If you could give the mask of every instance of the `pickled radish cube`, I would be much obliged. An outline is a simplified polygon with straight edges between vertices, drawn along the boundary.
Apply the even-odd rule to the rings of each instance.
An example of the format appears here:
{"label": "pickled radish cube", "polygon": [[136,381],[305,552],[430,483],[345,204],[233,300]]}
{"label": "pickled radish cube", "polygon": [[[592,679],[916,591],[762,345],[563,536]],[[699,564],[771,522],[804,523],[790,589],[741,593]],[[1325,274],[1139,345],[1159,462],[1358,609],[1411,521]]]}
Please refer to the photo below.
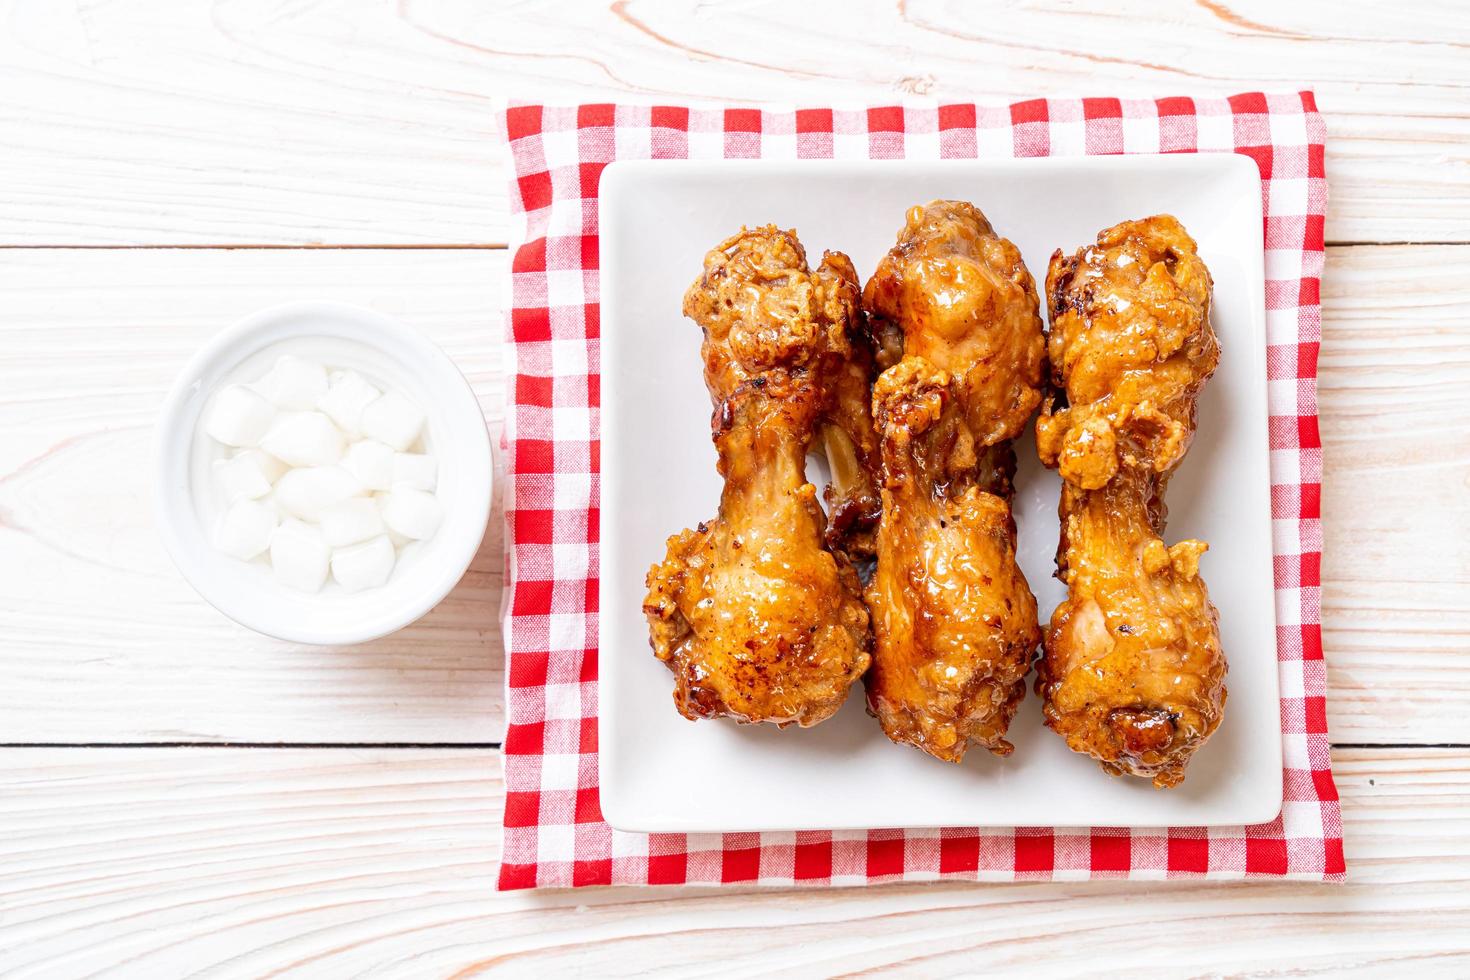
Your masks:
{"label": "pickled radish cube", "polygon": [[335,548],[354,544],[382,534],[384,527],[381,515],[375,501],[365,497],[354,497],[322,511],[320,517],[320,527],[327,544]]}
{"label": "pickled radish cube", "polygon": [[275,491],[274,487],[270,493],[256,501],[258,503],[271,509],[276,517],[278,523],[283,520],[292,516],[281,504]]}
{"label": "pickled radish cube", "polygon": [[388,392],[370,403],[363,409],[361,425],[363,433],[370,438],[386,444],[399,451],[407,450],[418,438],[425,420],[423,413],[410,400],[395,392]]}
{"label": "pickled radish cube", "polygon": [[260,442],[260,447],[273,456],[292,466],[325,466],[339,462],[345,447],[343,435],[326,415],[318,411],[281,413]]}
{"label": "pickled radish cube", "polygon": [[277,528],[270,541],[270,557],[276,579],[283,585],[305,592],[318,592],[326,580],[331,552],[318,529],[300,521],[288,519]]}
{"label": "pickled radish cube", "polygon": [[[386,534],[396,549],[401,549],[415,541],[388,526]],[[386,492],[380,492],[373,495],[373,499],[381,514],[387,505],[390,494]]]}
{"label": "pickled radish cube", "polygon": [[398,453],[392,459],[392,485],[397,486],[406,486],[416,490],[431,491],[435,490],[437,475],[437,461],[432,455],[422,454]]}
{"label": "pickled radish cube", "polygon": [[386,444],[371,440],[363,440],[348,446],[341,464],[350,472],[369,490],[389,490],[394,482],[394,450]]}
{"label": "pickled radish cube", "polygon": [[276,413],[274,407],[261,395],[242,385],[228,385],[220,390],[212,400],[205,425],[205,432],[220,443],[235,447],[255,447],[270,429]]}
{"label": "pickled radish cube", "polygon": [[396,560],[394,546],[386,535],[378,535],[366,541],[335,550],[332,555],[330,565],[333,578],[348,592],[355,592],[385,584],[390,576]]}
{"label": "pickled radish cube", "polygon": [[240,500],[257,500],[270,492],[271,482],[253,457],[242,454],[229,459],[217,460],[212,464],[213,479],[227,503],[232,504]]}
{"label": "pickled radish cube", "polygon": [[422,539],[430,537],[436,530],[442,517],[442,510],[437,500],[432,494],[407,487],[396,488],[387,494],[382,505],[383,522],[392,530],[409,539]]}
{"label": "pickled radish cube", "polygon": [[387,537],[396,549],[402,549],[409,545],[414,543],[414,539],[405,536],[390,528],[387,531]]}
{"label": "pickled radish cube", "polygon": [[267,481],[273,485],[289,468],[285,463],[263,451],[253,448],[238,450],[231,459],[247,459],[256,466]]}
{"label": "pickled radish cube", "polygon": [[302,520],[314,522],[320,520],[322,513],[348,499],[361,495],[363,491],[361,484],[351,473],[339,466],[307,467],[290,470],[275,485],[273,497],[285,513]]}
{"label": "pickled radish cube", "polygon": [[286,355],[278,358],[271,370],[257,385],[258,389],[276,408],[303,411],[315,409],[319,400],[328,393],[329,387],[326,371],[320,363],[292,355]]}
{"label": "pickled radish cube", "polygon": [[216,526],[215,543],[218,549],[229,556],[248,562],[268,549],[278,522],[276,512],[273,506],[249,499],[243,499],[234,503],[223,515]]}
{"label": "pickled radish cube", "polygon": [[380,391],[355,372],[345,371],[333,374],[327,391],[317,402],[316,407],[329,416],[343,432],[353,436],[361,434],[361,422],[364,409],[381,395]]}

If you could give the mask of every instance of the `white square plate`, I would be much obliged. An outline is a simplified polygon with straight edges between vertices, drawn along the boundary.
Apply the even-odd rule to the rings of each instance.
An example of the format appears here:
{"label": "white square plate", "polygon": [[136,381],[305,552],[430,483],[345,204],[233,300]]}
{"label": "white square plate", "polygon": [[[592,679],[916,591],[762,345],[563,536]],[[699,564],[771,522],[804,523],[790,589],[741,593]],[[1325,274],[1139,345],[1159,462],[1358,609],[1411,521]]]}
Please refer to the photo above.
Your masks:
{"label": "white square plate", "polygon": [[[600,197],[603,403],[599,692],[601,804],[607,822],[621,830],[686,832],[1012,825],[1187,826],[1269,822],[1281,811],[1282,769],[1273,585],[1261,199],[1258,173],[1249,159],[1223,154],[947,162],[619,162],[604,171]],[[1182,786],[1161,792],[1142,779],[1110,777],[1042,726],[1038,698],[1030,691],[1008,734],[1017,749],[1007,760],[974,749],[958,767],[890,742],[866,712],[860,684],[836,717],[810,730],[682,719],[672,705],[672,675],[651,654],[641,608],[646,571],[664,555],[667,536],[715,514],[721,487],[709,431],[710,405],[701,375],[700,330],[681,315],[681,298],[709,249],[744,225],[795,227],[815,266],[825,248],[846,251],[865,279],[892,244],[908,207],[937,198],[972,200],[1019,247],[1040,289],[1052,251],[1076,249],[1119,220],[1173,212],[1196,239],[1215,280],[1213,322],[1222,344],[1221,366],[1199,400],[1199,431],[1169,490],[1168,542],[1195,536],[1211,543],[1201,567],[1216,605],[1229,664],[1227,709],[1220,729],[1197,755]],[[1030,434],[1016,442],[1019,556],[1045,620],[1064,593],[1054,576],[1059,479],[1038,464]]]}

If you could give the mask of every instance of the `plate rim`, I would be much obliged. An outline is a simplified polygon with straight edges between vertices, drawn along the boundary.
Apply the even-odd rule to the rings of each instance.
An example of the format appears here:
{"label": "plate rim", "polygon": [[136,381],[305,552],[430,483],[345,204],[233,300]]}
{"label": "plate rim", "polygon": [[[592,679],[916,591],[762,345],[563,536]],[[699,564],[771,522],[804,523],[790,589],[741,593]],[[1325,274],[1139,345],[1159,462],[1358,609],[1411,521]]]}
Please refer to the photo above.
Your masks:
{"label": "plate rim", "polygon": [[[1012,173],[1040,170],[1201,171],[1242,183],[1239,192],[1262,236],[1253,238],[1249,254],[1241,253],[1250,305],[1252,340],[1258,339],[1261,349],[1253,353],[1261,368],[1254,373],[1253,386],[1269,423],[1269,372],[1265,363],[1269,336],[1265,303],[1264,187],[1255,160],[1238,152],[1224,152],[924,160],[622,159],[605,166],[599,190],[599,299],[602,309],[614,309],[619,289],[615,277],[603,274],[610,268],[607,223],[619,210],[608,203],[628,193],[636,178],[672,171],[696,177],[758,172],[764,175],[809,178],[823,174],[844,175],[880,170],[902,173],[983,170]],[[817,830],[852,831],[882,828],[887,824],[858,818],[788,826],[744,821],[695,824],[683,819],[665,820],[633,815],[623,781],[619,780],[615,753],[605,751],[613,743],[617,701],[603,657],[602,613],[613,600],[609,542],[618,539],[611,521],[619,491],[606,469],[599,473],[599,579],[597,712],[599,797],[603,819],[614,830],[638,833],[787,832]],[[612,317],[603,317],[600,348],[602,384],[600,439],[603,459],[614,459],[619,441],[617,421],[621,413],[614,366],[623,363],[624,351],[611,337]],[[1189,826],[1222,827],[1269,823],[1281,814],[1284,804],[1284,731],[1279,731],[1273,745],[1271,770],[1277,774],[1272,794],[1261,794],[1259,808],[1229,813],[1216,819],[1190,820]],[[1086,824],[1027,824],[1057,829],[1079,826],[1115,828],[1157,829],[1179,825],[1163,817],[1156,821],[1091,821]],[[1275,581],[1269,611],[1275,671],[1266,671],[1275,703],[1281,703],[1280,652],[1276,634]],[[957,824],[952,821],[905,823],[907,830],[953,826],[1007,829],[1016,822],[977,820]],[[1260,450],[1265,455],[1268,499],[1272,478],[1270,445]],[[1270,555],[1277,556],[1273,534]]]}

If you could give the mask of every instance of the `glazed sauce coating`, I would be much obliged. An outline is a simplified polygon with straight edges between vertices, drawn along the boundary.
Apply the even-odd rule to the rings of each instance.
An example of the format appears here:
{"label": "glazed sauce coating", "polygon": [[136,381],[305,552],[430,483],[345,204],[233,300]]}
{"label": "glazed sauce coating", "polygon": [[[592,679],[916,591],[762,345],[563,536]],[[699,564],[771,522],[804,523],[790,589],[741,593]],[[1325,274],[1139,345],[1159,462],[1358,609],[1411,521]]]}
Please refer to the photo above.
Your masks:
{"label": "glazed sauce coating", "polygon": [[958,762],[972,743],[1004,756],[1013,750],[1005,735],[1025,689],[1025,678],[1040,640],[1035,600],[1015,560],[1016,530],[1010,508],[1014,456],[1010,445],[1040,401],[1044,344],[1035,285],[1013,244],[997,236],[980,210],[965,202],[937,201],[910,210],[904,230],[863,291],[880,364],[886,368],[873,389],[873,411],[879,434],[882,511],[877,536],[877,568],[866,593],[875,636],[874,661],[866,680],[869,706],[891,739],[914,746],[939,759]]}
{"label": "glazed sauce coating", "polygon": [[707,254],[703,272],[686,293],[683,311],[703,328],[704,377],[713,402],[712,429],[724,484],[716,518],[669,538],[665,559],[649,569],[644,607],[654,653],[673,672],[675,706],[687,718],[731,717],[740,722],[815,725],[835,713],[869,664],[869,627],[856,573],[844,554],[826,548],[826,520],[804,471],[806,453],[821,426],[831,423],[851,350],[858,299],[856,277],[846,256],[831,255],[813,272],[794,233],[768,227],[740,232]]}
{"label": "glazed sauce coating", "polygon": [[1093,756],[1109,772],[1150,778],[1161,789],[1181,782],[1190,758],[1219,726],[1224,706],[1226,663],[1219,640],[1217,613],[1197,569],[1206,544],[1192,539],[1164,545],[1166,484],[1189,448],[1196,426],[1196,399],[1219,362],[1219,346],[1209,320],[1211,279],[1194,242],[1174,217],[1163,215],[1116,225],[1073,256],[1053,255],[1046,280],[1051,320],[1048,347],[1053,390],[1037,423],[1038,451],[1045,465],[1058,469],[1064,481],[1059,509],[1062,531],[1056,565],[1069,596],[1052,615],[1037,679],[1047,725],[1062,735],[1073,750]]}

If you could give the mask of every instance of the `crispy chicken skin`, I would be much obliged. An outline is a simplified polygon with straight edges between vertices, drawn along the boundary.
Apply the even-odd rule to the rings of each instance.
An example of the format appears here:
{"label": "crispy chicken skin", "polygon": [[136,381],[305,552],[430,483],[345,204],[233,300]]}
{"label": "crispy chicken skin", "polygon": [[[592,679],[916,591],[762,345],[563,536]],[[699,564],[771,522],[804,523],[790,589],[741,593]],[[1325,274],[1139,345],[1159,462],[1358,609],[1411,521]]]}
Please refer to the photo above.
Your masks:
{"label": "crispy chicken skin", "polygon": [[1161,539],[1166,519],[1165,488],[1194,437],[1197,396],[1217,366],[1220,350],[1209,320],[1211,280],[1194,242],[1174,217],[1162,215],[1115,225],[1073,256],[1053,255],[1046,280],[1052,321],[1048,345],[1054,391],[1037,424],[1038,454],[1063,477],[1058,574],[1070,593],[1052,616],[1037,682],[1047,725],[1064,737],[1072,750],[1093,756],[1110,773],[1146,777],[1163,789],[1182,782],[1190,757],[1219,726],[1225,699],[1226,662],[1220,646],[1216,613],[1197,568],[1205,543],[1187,539],[1167,548]]}
{"label": "crispy chicken skin", "polygon": [[847,256],[840,253],[827,253],[822,267],[840,259],[845,278],[852,284],[855,310],[848,336],[848,353],[826,385],[829,400],[821,435],[821,447],[830,467],[831,481],[824,494],[828,513],[827,542],[835,550],[841,550],[852,560],[870,559],[875,553],[875,536],[882,506],[876,481],[879,453],[878,440],[871,412],[871,391],[877,371],[875,355],[857,295],[857,277]]}
{"label": "crispy chicken skin", "polygon": [[969,202],[937,201],[910,210],[898,240],[865,287],[863,299],[878,346],[880,367],[887,368],[901,356],[918,356],[953,376],[957,397],[975,441],[985,447],[1015,439],[1040,403],[1044,370],[1045,345],[1035,284],[1014,243],[995,234],[986,216]]}
{"label": "crispy chicken skin", "polygon": [[959,762],[972,741],[1004,756],[1013,748],[1004,736],[1025,690],[1025,677],[1040,639],[1035,601],[1015,560],[1016,528],[1008,505],[1014,457],[1008,443],[977,451],[949,375],[914,356],[883,372],[874,388],[874,403],[881,434],[884,509],[878,537],[877,566],[866,595],[878,644],[867,680],[869,705],[892,740],[913,745],[942,760]]}
{"label": "crispy chicken skin", "polygon": [[685,294],[684,313],[705,328],[704,357],[706,383],[716,407],[740,383],[779,367],[810,371],[821,392],[818,429],[820,447],[829,459],[833,480],[825,492],[830,521],[826,534],[830,543],[855,558],[871,556],[880,503],[872,475],[876,468],[877,443],[870,411],[870,390],[876,369],[860,303],[860,284],[851,260],[841,252],[825,252],[820,268],[810,271],[804,249],[793,233],[766,227],[741,232],[707,254],[703,277]]}
{"label": "crispy chicken skin", "polygon": [[806,453],[819,429],[841,416],[834,390],[841,387],[857,310],[857,282],[846,256],[829,255],[817,271],[811,271],[795,234],[767,226],[735,235],[707,255],[702,276],[686,292],[683,311],[703,327],[704,374],[715,408],[711,425],[724,485],[717,518],[670,537],[666,558],[649,570],[644,608],[655,653],[675,675],[675,705],[687,718],[730,716],[741,722],[814,725],[833,715],[869,664],[869,627],[857,575],[845,556],[825,548],[825,517],[804,471]]}
{"label": "crispy chicken skin", "polygon": [[886,368],[874,387],[873,402],[879,436],[882,512],[877,534],[877,565],[866,594],[875,636],[874,664],[866,679],[869,706],[891,740],[916,746],[938,759],[959,762],[972,742],[1004,756],[1013,750],[1004,736],[1025,689],[1025,679],[1040,638],[1035,600],[1015,560],[1016,529],[1010,510],[1014,456],[1010,445],[1040,400],[1044,345],[1035,286],[1013,244],[996,236],[981,211],[963,202],[938,201],[910,210],[905,227],[864,291],[879,363]]}

